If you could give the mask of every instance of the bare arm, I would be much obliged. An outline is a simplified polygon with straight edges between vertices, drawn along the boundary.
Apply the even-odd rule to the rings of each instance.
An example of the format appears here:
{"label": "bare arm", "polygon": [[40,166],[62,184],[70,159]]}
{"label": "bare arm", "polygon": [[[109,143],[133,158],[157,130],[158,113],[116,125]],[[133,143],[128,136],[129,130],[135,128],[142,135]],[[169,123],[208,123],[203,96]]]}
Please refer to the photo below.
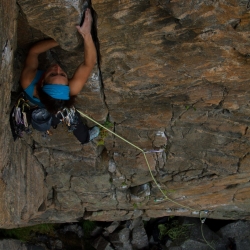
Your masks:
{"label": "bare arm", "polygon": [[44,40],[37,43],[30,48],[32,49],[30,49],[25,62],[24,68],[21,74],[21,80],[20,80],[22,88],[24,89],[28,87],[34,78],[36,74],[38,66],[38,55],[54,47],[58,46],[58,44],[55,40],[51,39],[48,40]]}
{"label": "bare arm", "polygon": [[69,82],[70,91],[70,95],[77,95],[82,89],[95,65],[97,57],[96,50],[91,34],[92,17],[91,14],[90,9],[87,9],[85,15],[84,23],[81,27],[79,26],[76,27],[78,31],[82,36],[84,40],[84,62],[79,65],[72,78]]}

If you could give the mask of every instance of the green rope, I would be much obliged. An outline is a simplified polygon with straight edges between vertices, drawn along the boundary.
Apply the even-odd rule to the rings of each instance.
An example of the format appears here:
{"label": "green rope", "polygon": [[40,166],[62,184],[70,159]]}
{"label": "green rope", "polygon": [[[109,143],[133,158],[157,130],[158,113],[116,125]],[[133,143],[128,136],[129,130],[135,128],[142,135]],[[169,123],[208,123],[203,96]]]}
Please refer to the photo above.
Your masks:
{"label": "green rope", "polygon": [[188,206],[183,205],[175,201],[168,197],[160,187],[160,186],[153,175],[153,174],[150,167],[148,160],[145,153],[143,149],[142,149],[125,139],[119,135],[115,133],[111,130],[105,127],[101,124],[96,121],[85,114],[78,110],[77,110],[80,114],[82,116],[88,119],[104,129],[108,131],[112,134],[129,144],[143,153],[144,157],[146,162],[151,176],[156,185],[161,192],[165,198],[166,199],[174,203],[179,206],[186,208],[193,211],[198,211]]}
{"label": "green rope", "polygon": [[[160,190],[166,200],[168,200],[175,204],[184,208],[186,208],[193,211],[198,211],[188,206],[183,205],[173,200],[167,196],[161,188],[160,186],[153,175],[152,171],[149,164],[148,160],[144,151],[144,150],[135,145],[122,137],[115,133],[111,130],[105,127],[101,124],[96,121],[85,114],[78,110],[77,110],[80,114],[82,116],[88,119],[96,124],[109,132],[127,143],[137,149],[143,153],[144,157],[146,162],[151,176],[158,189]],[[201,210],[199,210],[201,225],[201,230],[202,236],[207,245],[213,249],[214,250],[215,250],[208,242],[205,238],[203,233],[203,229],[202,226],[204,222],[201,217]]]}
{"label": "green rope", "polygon": [[203,225],[205,221],[206,218],[202,219],[201,215],[201,211],[200,212],[201,229],[201,232],[203,239],[208,246],[212,249],[215,250],[215,249],[205,238],[203,231]]}

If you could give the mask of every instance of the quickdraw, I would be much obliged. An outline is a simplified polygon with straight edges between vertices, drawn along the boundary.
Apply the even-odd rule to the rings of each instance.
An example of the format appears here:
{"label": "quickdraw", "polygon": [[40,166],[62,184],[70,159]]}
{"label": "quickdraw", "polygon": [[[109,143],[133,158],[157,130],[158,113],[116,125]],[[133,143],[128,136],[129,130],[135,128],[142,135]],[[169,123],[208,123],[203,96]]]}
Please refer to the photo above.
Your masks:
{"label": "quickdraw", "polygon": [[[74,107],[73,107],[69,109],[67,108],[65,108],[61,111],[57,111],[59,112],[55,115],[60,119],[60,121],[65,123],[68,127],[68,131],[71,132],[75,129],[78,123],[78,118],[76,114],[76,111]],[[60,116],[62,117],[59,117]]]}
{"label": "quickdraw", "polygon": [[21,93],[19,97],[10,114],[10,123],[13,136],[14,140],[16,140],[18,138],[22,138],[24,134],[24,132],[29,134],[31,131],[29,127],[30,119],[29,117],[30,115],[31,110],[37,106],[31,107],[26,99],[24,95],[24,93]]}

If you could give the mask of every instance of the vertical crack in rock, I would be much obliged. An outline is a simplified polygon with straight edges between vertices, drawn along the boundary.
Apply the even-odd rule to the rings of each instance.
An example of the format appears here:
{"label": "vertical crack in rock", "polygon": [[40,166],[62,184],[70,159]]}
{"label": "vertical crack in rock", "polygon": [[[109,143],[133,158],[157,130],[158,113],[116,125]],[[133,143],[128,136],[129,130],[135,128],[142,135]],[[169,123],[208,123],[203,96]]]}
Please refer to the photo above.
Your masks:
{"label": "vertical crack in rock", "polygon": [[[93,22],[91,31],[92,35],[95,45],[97,52],[97,60],[98,72],[98,76],[101,87],[100,89],[101,93],[101,97],[104,104],[104,105],[108,111],[106,118],[106,120],[108,119],[109,115],[109,111],[108,106],[106,102],[106,98],[104,89],[104,85],[103,80],[101,68],[101,59],[100,44],[97,29],[97,14],[92,5],[91,1],[85,1],[83,5],[83,14],[86,9],[87,8],[91,8],[92,15],[93,17]],[[81,23],[82,24],[84,19],[84,15],[83,15]]]}
{"label": "vertical crack in rock", "polygon": [[225,87],[223,89],[223,93],[222,98],[217,107],[215,108],[218,109],[222,108],[226,97],[229,93],[228,89]]}
{"label": "vertical crack in rock", "polygon": [[244,157],[239,158],[238,164],[237,167],[237,173],[241,173],[244,172],[244,166],[242,171],[241,169],[242,165],[242,164],[244,161],[245,159],[246,161],[245,166],[246,164],[248,169],[248,159],[247,159],[250,154],[248,151],[247,153],[242,156]]}
{"label": "vertical crack in rock", "polygon": [[41,162],[40,160],[39,162],[39,160],[35,154],[33,154],[34,158],[36,159],[38,163],[41,167],[42,170],[44,174],[44,181],[45,181],[47,174],[45,167]]}
{"label": "vertical crack in rock", "polygon": [[236,189],[232,196],[232,202],[235,203],[235,199],[237,192],[238,194],[238,189],[237,191]]}
{"label": "vertical crack in rock", "polygon": [[74,176],[70,175],[69,184],[69,190],[71,190],[72,183],[72,179],[73,177]]}
{"label": "vertical crack in rock", "polygon": [[119,208],[119,200],[117,198],[117,188],[115,188],[114,191],[116,203],[116,210],[120,209]]}
{"label": "vertical crack in rock", "polygon": [[245,129],[244,135],[246,135],[248,131],[248,125]]}
{"label": "vertical crack in rock", "polygon": [[31,144],[27,143],[27,141],[26,140],[22,140],[22,142],[24,145],[32,150],[32,154],[34,158],[35,158],[37,163],[41,168],[42,172],[43,170],[44,178],[44,182],[46,179],[47,174],[46,169],[45,167],[39,159],[36,154],[34,154],[35,145],[35,141],[33,139]]}
{"label": "vertical crack in rock", "polygon": [[101,71],[100,67],[99,66],[99,70],[101,77],[100,75],[101,88],[101,92],[102,90],[101,95],[102,99],[104,104],[105,104],[105,108],[106,107],[108,111],[107,115],[107,119],[110,115],[109,110],[109,108],[106,102],[106,98],[104,88],[104,84],[103,83]]}
{"label": "vertical crack in rock", "polygon": [[55,207],[57,203],[58,204],[59,203],[57,199],[57,192],[55,187],[52,187],[52,203]]}

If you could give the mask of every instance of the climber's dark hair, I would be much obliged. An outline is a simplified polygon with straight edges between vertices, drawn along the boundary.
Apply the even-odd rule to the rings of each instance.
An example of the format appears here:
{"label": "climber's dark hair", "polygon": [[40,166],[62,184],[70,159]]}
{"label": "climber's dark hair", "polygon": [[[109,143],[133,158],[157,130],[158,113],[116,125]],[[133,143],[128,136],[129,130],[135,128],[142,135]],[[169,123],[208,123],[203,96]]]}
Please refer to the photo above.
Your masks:
{"label": "climber's dark hair", "polygon": [[41,103],[44,105],[48,112],[55,114],[60,110],[61,110],[64,108],[70,108],[74,105],[76,98],[76,96],[70,96],[70,99],[68,100],[61,100],[53,98],[46,93],[42,90],[42,87],[38,86],[37,85],[37,90]]}

